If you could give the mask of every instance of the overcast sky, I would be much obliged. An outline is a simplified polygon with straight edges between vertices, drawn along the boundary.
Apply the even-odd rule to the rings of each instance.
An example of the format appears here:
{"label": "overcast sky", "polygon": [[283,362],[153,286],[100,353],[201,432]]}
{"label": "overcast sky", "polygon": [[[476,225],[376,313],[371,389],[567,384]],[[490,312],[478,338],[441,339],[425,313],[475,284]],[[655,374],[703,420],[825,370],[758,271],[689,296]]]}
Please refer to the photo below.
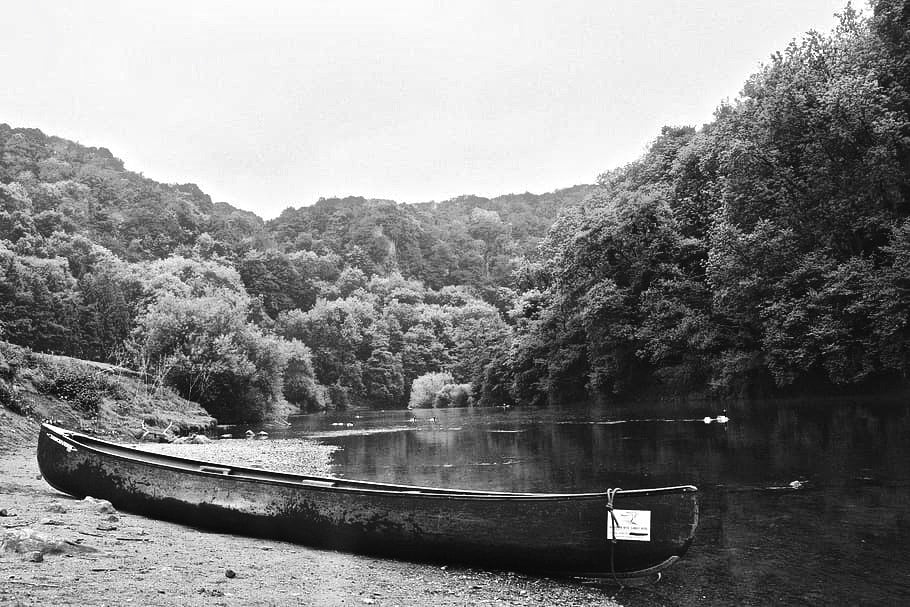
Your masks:
{"label": "overcast sky", "polygon": [[311,204],[321,197],[356,195],[408,202],[443,200],[461,194],[493,195],[529,191],[538,193],[596,180],[597,174],[636,159],[665,124],[704,124],[721,100],[735,98],[747,76],[792,39],[811,29],[829,31],[847,0],[628,0],[348,2],[118,1],[53,2],[24,0],[4,4],[0,43],[0,122],[42,129],[46,133],[109,149],[131,169],[163,182],[194,182],[213,197],[271,219],[285,208]]}

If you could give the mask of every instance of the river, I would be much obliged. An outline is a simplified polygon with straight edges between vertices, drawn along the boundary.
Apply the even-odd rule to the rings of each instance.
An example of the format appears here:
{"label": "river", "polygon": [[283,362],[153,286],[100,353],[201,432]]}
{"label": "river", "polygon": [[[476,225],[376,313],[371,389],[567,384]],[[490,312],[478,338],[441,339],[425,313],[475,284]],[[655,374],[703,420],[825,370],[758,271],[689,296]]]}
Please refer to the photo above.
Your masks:
{"label": "river", "polygon": [[753,605],[906,604],[910,597],[910,406],[907,402],[843,401],[728,403],[724,405],[631,406],[620,408],[589,406],[541,409],[479,408],[337,413],[295,416],[285,436],[308,436],[340,447],[333,459],[334,473],[343,477],[433,486],[516,491],[570,492],[694,483],[700,490],[700,522],[692,549],[655,584],[624,590],[618,598],[626,605]]}

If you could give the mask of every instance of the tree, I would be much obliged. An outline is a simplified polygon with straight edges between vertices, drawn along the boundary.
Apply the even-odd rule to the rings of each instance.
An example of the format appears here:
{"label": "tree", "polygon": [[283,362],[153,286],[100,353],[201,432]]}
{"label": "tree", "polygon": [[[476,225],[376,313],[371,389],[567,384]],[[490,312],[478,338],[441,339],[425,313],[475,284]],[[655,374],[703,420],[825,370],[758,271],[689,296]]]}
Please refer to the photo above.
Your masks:
{"label": "tree", "polygon": [[376,348],[363,366],[364,397],[372,408],[398,408],[403,406],[405,389],[400,356],[393,354],[386,349]]}
{"label": "tree", "polygon": [[261,299],[265,312],[274,320],[281,312],[294,309],[309,309],[315,302],[317,295],[315,277],[301,274],[302,265],[295,262],[299,259],[274,250],[265,251],[251,250],[246,253],[237,265],[245,287],[248,293]]}
{"label": "tree", "polygon": [[5,326],[5,338],[9,341],[39,351],[70,354],[76,332],[76,321],[80,300],[75,288],[76,282],[69,272],[65,259],[47,259],[18,255],[0,243],[0,322]]}
{"label": "tree", "polygon": [[304,343],[294,340],[282,343],[286,351],[287,365],[284,372],[283,383],[283,394],[286,400],[304,410],[321,410],[327,407],[325,389],[316,382],[312,361],[312,355],[310,350]]}
{"label": "tree", "polygon": [[165,379],[185,398],[198,402],[223,423],[256,421],[268,416],[282,398],[283,376],[288,361],[287,352],[275,337],[266,335],[244,320],[248,298],[226,289],[217,289],[202,297],[187,297],[165,293],[160,295],[139,318],[132,336],[132,351],[140,367],[166,369]]}
{"label": "tree", "polygon": [[223,423],[261,420],[277,411],[283,400],[283,382],[289,360],[294,356],[305,356],[301,351],[246,321],[251,301],[244,289],[237,272],[212,260],[195,260],[176,257],[144,264],[139,270],[148,303],[137,319],[128,348],[137,367],[148,372],[160,371],[167,382],[185,398],[198,402]]}
{"label": "tree", "polygon": [[411,394],[409,402],[409,408],[423,408],[434,406],[436,396],[443,387],[454,382],[450,373],[429,373],[414,379],[411,389]]}
{"label": "tree", "polygon": [[307,313],[297,310],[281,313],[277,320],[275,332],[286,339],[295,339],[304,343],[312,350],[315,375],[319,383],[328,386],[336,385],[345,388],[357,404],[365,395],[363,380],[363,365],[373,352],[370,329],[377,319],[372,305],[357,298],[348,298],[333,301],[319,300]]}
{"label": "tree", "polygon": [[482,377],[483,369],[490,361],[509,334],[509,330],[496,308],[486,303],[475,300],[466,306],[451,308],[452,322],[450,338],[453,345],[452,354],[454,362],[451,368],[453,376],[461,383],[477,381]]}

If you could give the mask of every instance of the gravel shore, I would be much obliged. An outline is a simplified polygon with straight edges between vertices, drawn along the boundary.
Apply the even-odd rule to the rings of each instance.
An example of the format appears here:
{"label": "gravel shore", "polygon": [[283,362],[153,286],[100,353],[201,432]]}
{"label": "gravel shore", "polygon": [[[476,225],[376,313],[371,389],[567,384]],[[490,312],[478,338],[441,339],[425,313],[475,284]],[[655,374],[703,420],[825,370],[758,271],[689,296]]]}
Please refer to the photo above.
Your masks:
{"label": "gravel shore", "polygon": [[281,439],[259,440],[229,439],[212,441],[203,444],[147,443],[130,444],[130,446],[149,451],[226,465],[232,465],[267,469],[283,472],[312,475],[330,475],[330,466],[331,454],[338,448],[312,441],[299,439]]}

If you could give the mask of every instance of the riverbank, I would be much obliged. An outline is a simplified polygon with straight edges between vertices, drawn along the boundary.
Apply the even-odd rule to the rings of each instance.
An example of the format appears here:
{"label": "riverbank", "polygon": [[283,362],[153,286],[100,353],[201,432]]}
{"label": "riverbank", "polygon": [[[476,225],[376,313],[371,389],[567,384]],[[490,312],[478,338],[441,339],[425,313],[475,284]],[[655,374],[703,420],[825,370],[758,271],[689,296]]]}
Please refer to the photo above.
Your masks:
{"label": "riverbank", "polygon": [[182,398],[169,388],[149,383],[136,371],[108,364],[35,352],[23,347],[0,341],[0,447],[19,444],[28,436],[33,436],[37,429],[37,420],[49,419],[62,426],[111,439],[125,441],[150,433],[171,438],[187,433],[208,431],[217,421],[197,403]]}
{"label": "riverbank", "polygon": [[[0,552],[0,603],[15,605],[49,604],[62,605],[314,605],[319,606],[392,605],[547,605],[610,606],[615,588],[586,586],[580,583],[502,572],[483,571],[367,557],[266,540],[212,533],[120,512],[110,512],[106,506],[90,500],[76,500],[54,490],[41,479],[35,459],[34,435],[25,445],[0,445],[0,511],[7,511],[0,519],[5,546]],[[228,440],[202,445],[152,445],[152,449],[228,463],[285,462],[283,469],[316,473],[327,465],[330,448],[303,440]]]}

